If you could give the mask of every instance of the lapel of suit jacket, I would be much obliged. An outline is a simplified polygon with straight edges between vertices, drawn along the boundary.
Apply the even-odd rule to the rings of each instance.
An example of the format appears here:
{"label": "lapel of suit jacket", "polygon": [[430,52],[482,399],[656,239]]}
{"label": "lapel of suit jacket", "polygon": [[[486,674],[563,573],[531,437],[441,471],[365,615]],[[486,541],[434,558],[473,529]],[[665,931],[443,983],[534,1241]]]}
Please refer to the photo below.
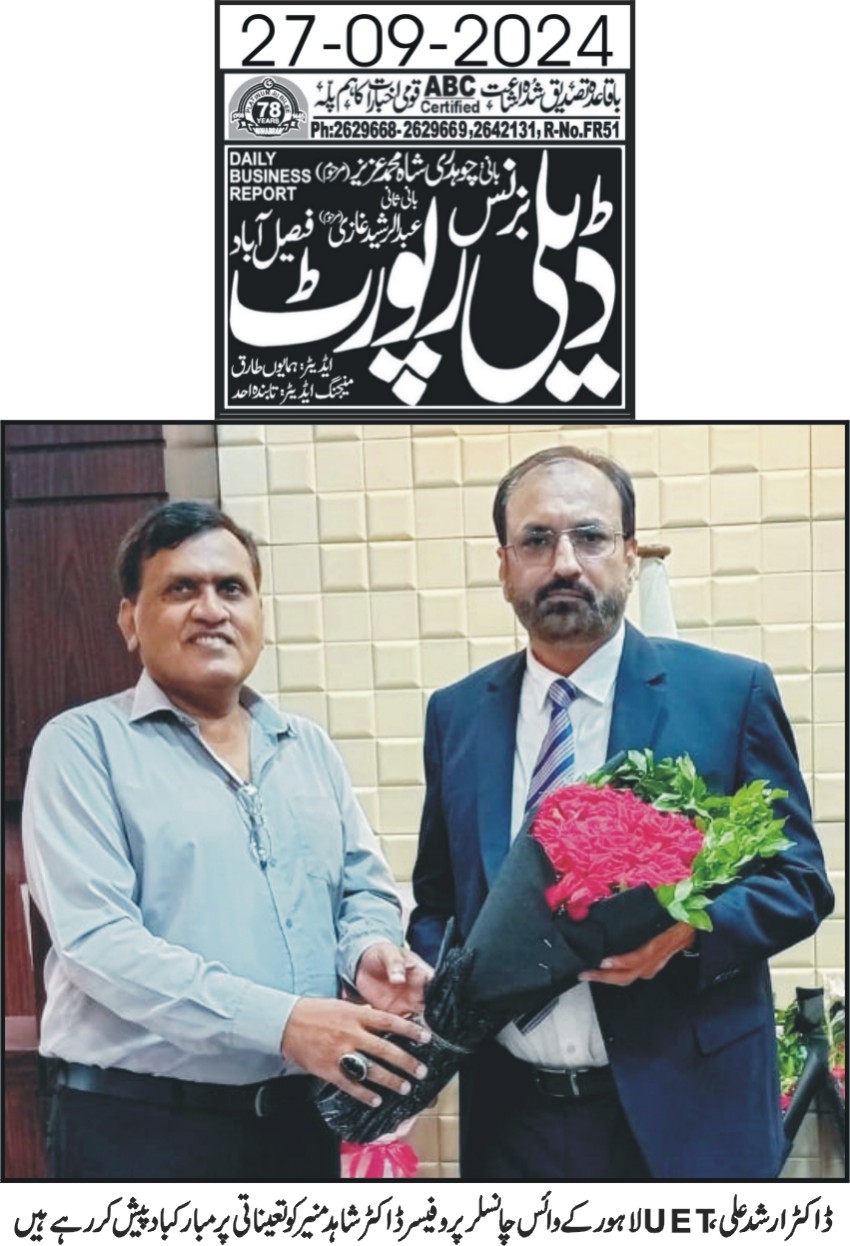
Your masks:
{"label": "lapel of suit jacket", "polygon": [[520,692],[526,660],[524,651],[501,662],[482,691],[476,723],[478,733],[477,748],[477,815],[480,847],[486,882],[491,886],[509,849],[516,728]]}
{"label": "lapel of suit jacket", "polygon": [[627,623],[625,641],[617,677],[608,748],[609,757],[622,750],[653,747],[660,713],[664,702],[664,668],[657,650],[653,643],[637,630]]}

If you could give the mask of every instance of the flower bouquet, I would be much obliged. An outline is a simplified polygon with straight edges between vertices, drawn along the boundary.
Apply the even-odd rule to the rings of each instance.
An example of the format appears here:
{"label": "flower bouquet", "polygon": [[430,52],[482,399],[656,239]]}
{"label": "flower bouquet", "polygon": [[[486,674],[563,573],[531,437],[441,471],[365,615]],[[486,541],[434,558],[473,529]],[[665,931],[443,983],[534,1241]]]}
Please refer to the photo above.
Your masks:
{"label": "flower bouquet", "polygon": [[771,806],[786,794],[757,779],[732,795],[711,794],[688,755],[659,761],[648,749],[618,755],[581,783],[557,790],[530,813],[515,840],[490,893],[463,945],[455,946],[450,929],[434,976],[426,988],[424,1018],[433,1042],[423,1047],[391,1036],[391,1041],[418,1055],[428,1067],[428,1075],[405,1097],[382,1090],[383,1104],[372,1109],[330,1085],[318,1092],[318,1108],[328,1125],[346,1139],[363,1143],[386,1133],[430,1103],[476,1046],[520,1013],[526,1028],[557,995],[575,984],[581,971],[598,965],[607,956],[634,950],[679,920],[710,931],[709,906],[719,891],[791,844]]}
{"label": "flower bouquet", "polygon": [[797,988],[795,1001],[783,1009],[776,1009],[777,1052],[780,1083],[780,1106],[784,1116],[784,1127],[789,1150],[805,1114],[815,1097],[832,1113],[838,1123],[840,1139],[844,1139],[846,1121],[845,1092],[846,1058],[844,983],[830,982],[826,992],[821,988]]}

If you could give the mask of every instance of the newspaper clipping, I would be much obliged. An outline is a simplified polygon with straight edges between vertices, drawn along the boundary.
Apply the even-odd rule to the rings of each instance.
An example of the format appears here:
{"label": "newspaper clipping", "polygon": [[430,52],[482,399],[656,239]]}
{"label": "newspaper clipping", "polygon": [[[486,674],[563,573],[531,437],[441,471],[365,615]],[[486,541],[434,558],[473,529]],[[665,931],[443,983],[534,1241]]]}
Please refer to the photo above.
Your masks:
{"label": "newspaper clipping", "polygon": [[624,3],[485,5],[478,11],[450,4],[377,5],[368,13],[349,4],[221,4],[218,34],[217,415],[358,410],[482,411],[492,407],[600,417],[633,417],[632,5]]}

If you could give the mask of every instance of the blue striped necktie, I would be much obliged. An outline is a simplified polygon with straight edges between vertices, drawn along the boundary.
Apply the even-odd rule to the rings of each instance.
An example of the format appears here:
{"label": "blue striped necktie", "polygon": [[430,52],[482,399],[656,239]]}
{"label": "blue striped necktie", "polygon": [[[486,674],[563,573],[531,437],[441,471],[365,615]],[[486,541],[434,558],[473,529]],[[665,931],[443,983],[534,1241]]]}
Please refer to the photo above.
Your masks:
{"label": "blue striped necktie", "polygon": [[525,808],[526,813],[538,805],[544,797],[572,780],[575,760],[574,736],[569,711],[570,704],[580,693],[566,678],[559,678],[551,684],[547,695],[552,704],[550,723],[534,768]]}

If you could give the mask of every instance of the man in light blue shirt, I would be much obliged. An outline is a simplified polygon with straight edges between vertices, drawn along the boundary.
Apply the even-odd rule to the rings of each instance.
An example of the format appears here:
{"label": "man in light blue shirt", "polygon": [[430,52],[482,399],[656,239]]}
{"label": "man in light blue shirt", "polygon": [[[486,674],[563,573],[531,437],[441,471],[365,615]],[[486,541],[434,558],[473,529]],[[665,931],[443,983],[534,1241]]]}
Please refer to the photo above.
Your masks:
{"label": "man in light blue shirt", "polygon": [[[33,749],[24,802],[24,840],[29,886],[51,934],[40,1048],[54,1075],[48,1142],[51,1175],[59,1179],[320,1180],[338,1176],[338,1146],[311,1105],[314,1078],[331,1081],[363,1101],[378,1101],[382,1086],[399,1090],[424,1071],[419,1062],[380,1037],[389,1031],[421,1042],[427,1035],[405,1015],[420,1011],[426,969],[401,946],[400,902],[337,751],[319,726],[280,712],[244,685],[264,643],[259,564],[253,539],[213,506],[170,502],[141,519],[123,540],[117,564],[122,596],[118,622],[130,652],[138,652],[144,669],[135,689],[67,711],[45,726]],[[340,979],[356,986],[365,1006],[338,999]]]}

